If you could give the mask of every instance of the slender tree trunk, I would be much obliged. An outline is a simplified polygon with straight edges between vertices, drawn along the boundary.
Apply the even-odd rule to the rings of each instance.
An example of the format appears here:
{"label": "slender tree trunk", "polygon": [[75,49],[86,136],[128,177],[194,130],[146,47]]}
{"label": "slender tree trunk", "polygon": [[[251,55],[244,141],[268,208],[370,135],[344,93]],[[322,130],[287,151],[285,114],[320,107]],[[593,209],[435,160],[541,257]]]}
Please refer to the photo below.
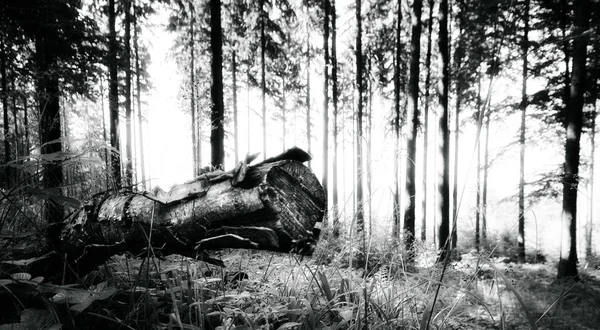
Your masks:
{"label": "slender tree trunk", "polygon": [[490,115],[489,104],[485,115],[486,117],[485,128],[486,132],[485,139],[484,155],[483,174],[483,183],[481,201],[481,242],[485,248],[487,245],[487,202],[488,188],[489,168],[491,165],[489,159],[489,153],[490,119]]}
{"label": "slender tree trunk", "polygon": [[287,135],[286,128],[287,124],[286,103],[286,94],[285,90],[286,86],[286,82],[285,75],[282,75],[282,106],[281,110],[282,114],[282,152],[285,152],[286,148],[286,143]]}
{"label": "slender tree trunk", "polygon": [[108,63],[109,73],[109,102],[110,124],[110,140],[113,150],[111,153],[111,167],[112,177],[115,187],[120,188],[122,184],[121,170],[120,139],[118,96],[118,78],[117,71],[118,67],[117,58],[116,24],[115,0],[108,0],[108,13],[109,35]]}
{"label": "slender tree trunk", "polygon": [[[476,142],[477,146],[477,170],[476,193],[476,206],[475,213],[476,211],[475,224],[475,246],[478,253],[480,251],[481,239],[480,241],[481,233],[480,227],[481,221],[482,208],[481,187],[481,174],[482,170],[481,159],[481,142],[479,137]],[[482,115],[483,115],[481,103],[481,79],[479,75],[478,80],[477,109],[477,131],[481,132],[483,120]]]}
{"label": "slender tree trunk", "polygon": [[574,0],[574,22],[573,33],[576,37],[573,41],[573,65],[571,77],[569,106],[566,115],[566,133],[564,173],[563,184],[562,227],[562,233],[561,250],[557,276],[559,278],[577,277],[577,238],[576,234],[577,220],[577,195],[580,154],[580,140],[583,118],[584,94],[586,90],[586,68],[588,36],[583,33],[588,29],[590,8],[588,0]]}
{"label": "slender tree trunk", "polygon": [[131,93],[131,15],[131,0],[124,0],[125,22],[124,51],[125,89],[125,104],[126,126],[126,140],[125,144],[126,150],[125,177],[124,183],[126,187],[131,187],[133,182],[133,157],[132,148],[133,144],[132,133],[132,116]]}
{"label": "slender tree trunk", "polygon": [[[311,128],[311,78],[310,74],[311,68],[311,55],[310,51],[311,47],[310,38],[310,30],[307,22],[307,37],[306,41],[307,51],[307,59],[306,78],[307,84],[306,105],[307,109],[306,110],[306,137],[307,143],[308,153],[312,155],[311,136],[312,135]],[[310,167],[311,163],[309,161],[308,166]]]}
{"label": "slender tree trunk", "polygon": [[261,45],[261,90],[262,110],[263,146],[263,156],[266,160],[267,151],[266,140],[267,140],[266,121],[266,64],[265,60],[266,50],[266,43],[265,26],[266,22],[264,4],[265,0],[260,0],[260,31],[261,35],[260,39]]}
{"label": "slender tree trunk", "polygon": [[363,181],[362,150],[362,139],[363,133],[362,129],[363,123],[363,94],[364,90],[363,81],[363,65],[362,42],[362,29],[361,0],[356,0],[356,17],[357,25],[356,48],[356,80],[358,95],[357,99],[356,138],[356,183],[357,211],[356,222],[359,239],[362,243],[362,249],[366,248],[366,242],[364,218],[364,203],[362,181]]}
{"label": "slender tree trunk", "polygon": [[190,0],[189,4],[190,8],[190,16],[191,16],[189,25],[190,39],[189,43],[190,55],[190,103],[191,125],[192,150],[193,160],[193,176],[195,177],[199,175],[199,169],[201,165],[199,157],[198,146],[200,142],[197,134],[198,130],[197,125],[197,120],[196,116],[198,115],[196,109],[196,95],[195,66],[195,10],[193,0]]}
{"label": "slender tree trunk", "polygon": [[[410,68],[408,88],[408,110],[410,114],[410,119],[406,121],[408,123],[407,146],[406,169],[406,193],[407,197],[404,214],[404,229],[406,249],[412,252],[415,236],[415,221],[416,199],[416,167],[417,163],[416,154],[416,146],[418,134],[419,120],[419,113],[418,104],[419,94],[420,48],[422,0],[414,0],[412,8],[412,23]],[[410,260],[414,258],[413,252],[410,253]]]}
{"label": "slender tree trunk", "polygon": [[[103,142],[108,144],[109,142],[107,135],[106,125],[105,102],[104,104],[105,99],[104,95],[104,81],[101,77],[100,82],[100,94],[102,113]],[[111,165],[111,158],[109,149],[105,147],[104,157],[106,169],[106,181],[105,188],[108,190],[110,187],[110,179],[111,171],[110,173]]]}
{"label": "slender tree trunk", "polygon": [[448,0],[440,0],[438,19],[440,27],[438,42],[439,52],[440,50],[439,65],[440,78],[438,84],[438,90],[440,109],[440,114],[438,134],[438,146],[441,164],[438,165],[438,186],[436,211],[438,214],[438,247],[440,251],[439,259],[444,260],[448,255],[450,244],[449,245],[450,214],[449,191],[449,141],[448,116],[448,64],[449,60],[448,41]]}
{"label": "slender tree trunk", "polygon": [[336,0],[332,0],[331,16],[332,30],[332,56],[331,60],[332,70],[332,91],[333,113],[333,174],[333,189],[331,218],[333,219],[333,232],[335,237],[339,236],[340,225],[339,220],[339,207],[338,184],[338,118],[339,114],[338,103],[338,74],[337,51],[337,23]]}
{"label": "slender tree trunk", "polygon": [[[329,159],[329,83],[329,67],[330,63],[329,44],[330,4],[329,0],[322,1],[324,17],[324,32],[323,39],[324,61],[323,73],[324,77],[324,86],[323,115],[323,146],[322,144],[323,152],[323,171],[322,184],[325,191],[325,195],[328,201],[329,199],[328,175]],[[326,211],[326,214],[323,223],[324,227],[328,224],[329,212]]]}
{"label": "slender tree trunk", "polygon": [[[19,132],[18,114],[18,110],[16,100],[16,96],[17,92],[15,84],[16,75],[13,69],[11,77],[12,109],[14,130],[15,152],[15,160],[18,160],[21,155],[20,152],[20,140],[19,142],[21,136]],[[19,182],[19,175],[18,170],[15,173],[15,182]]]}
{"label": "slender tree trunk", "polygon": [[[55,62],[52,40],[49,40],[42,36],[37,35],[35,43],[36,49],[36,58],[38,83],[39,107],[39,126],[41,150],[41,155],[50,155],[62,152],[60,106],[59,99],[60,95],[58,77],[50,71]],[[49,241],[54,248],[60,245],[60,232],[61,228],[59,224],[63,221],[64,213],[62,205],[49,198],[45,203],[44,208],[44,218],[47,222],[49,226],[47,232]],[[42,183],[44,188],[48,190],[50,195],[60,196],[62,193],[60,188],[63,184],[63,174],[61,164],[54,161],[49,161],[43,165],[43,174]],[[47,156],[47,160],[52,159]]]}
{"label": "slender tree trunk", "polygon": [[[0,57],[0,70],[2,75],[1,84],[1,94],[3,110],[3,121],[4,143],[4,150],[5,164],[8,164],[12,159],[12,153],[10,141],[9,137],[10,135],[10,130],[8,108],[8,101],[7,78],[7,58],[6,60],[7,54],[6,47],[2,38],[0,46],[1,50]],[[11,167],[7,166],[6,169],[6,188],[11,188],[13,184],[12,181],[12,171]]]}
{"label": "slender tree trunk", "polygon": [[520,165],[519,188],[519,199],[518,206],[519,210],[518,219],[518,246],[517,248],[518,258],[520,262],[525,262],[525,195],[524,191],[525,181],[524,177],[525,169],[525,154],[526,126],[527,94],[528,60],[528,52],[529,14],[530,0],[525,0],[523,38],[521,46],[523,59],[522,76],[521,114],[520,143]]}
{"label": "slender tree trunk", "polygon": [[212,81],[211,92],[212,98],[211,121],[211,163],[213,167],[223,167],[225,154],[224,149],[224,102],[223,98],[222,51],[221,9],[221,0],[210,0],[211,16],[211,33],[212,69]]}
{"label": "slender tree trunk", "polygon": [[[366,154],[366,178],[367,194],[369,233],[369,237],[371,237],[373,232],[372,209],[372,196],[373,198],[372,189],[372,110],[373,96],[372,83],[369,79],[368,84],[368,100],[367,119],[366,146],[367,147]],[[371,72],[371,60],[369,57],[368,62],[369,72]]]}
{"label": "slender tree trunk", "polygon": [[593,251],[592,247],[593,243],[594,215],[594,204],[595,199],[594,195],[595,173],[595,149],[596,133],[597,109],[596,105],[598,98],[598,86],[600,75],[600,59],[598,56],[598,50],[596,49],[595,53],[589,54],[590,58],[595,58],[594,63],[590,66],[594,68],[594,74],[590,75],[591,82],[589,85],[590,100],[589,102],[592,106],[591,139],[591,148],[590,175],[588,183],[588,211],[586,229],[586,259],[590,261],[593,256]]}
{"label": "slender tree trunk", "polygon": [[[455,115],[454,117],[455,121],[454,125],[455,129],[454,142],[454,156],[453,179],[452,203],[453,207],[452,218],[452,225],[451,236],[452,248],[455,249],[457,245],[457,233],[459,204],[458,195],[458,179],[459,157],[459,148],[460,126],[460,109],[462,101],[462,89],[459,85],[461,84],[459,74],[456,75],[457,81],[457,89]],[[456,61],[457,67],[457,72],[459,69],[460,61]]]}
{"label": "slender tree trunk", "polygon": [[136,98],[137,104],[138,126],[139,148],[140,159],[139,161],[141,176],[142,190],[145,190],[147,186],[146,179],[144,145],[143,124],[143,120],[141,104],[141,72],[139,54],[138,24],[138,15],[134,15],[134,42],[135,60],[136,82],[136,92],[137,90]]}
{"label": "slender tree trunk", "polygon": [[251,148],[251,113],[250,98],[251,76],[251,67],[250,63],[247,64],[246,73],[246,84],[247,114],[247,139],[246,137],[247,143],[247,153],[250,154]]}
{"label": "slender tree trunk", "polygon": [[394,185],[393,208],[393,227],[392,234],[394,238],[399,237],[401,225],[400,202],[400,124],[401,120],[400,101],[400,92],[401,88],[400,83],[401,70],[400,67],[401,51],[403,47],[401,43],[401,30],[402,14],[401,1],[398,1],[398,10],[396,23],[394,70],[394,123],[393,127],[394,131]]}
{"label": "slender tree trunk", "polygon": [[232,55],[232,71],[233,93],[233,108],[234,130],[234,145],[235,163],[237,164],[239,160],[239,126],[238,111],[237,88],[237,68],[236,55],[237,55],[235,50],[233,50]]}
{"label": "slender tree trunk", "polygon": [[597,114],[595,104],[595,97],[593,97],[593,102],[591,103],[594,108],[592,117],[590,137],[591,139],[590,170],[589,168],[590,173],[588,185],[588,209],[586,229],[586,245],[585,249],[586,253],[586,259],[589,260],[593,257],[593,253],[592,244],[593,246],[592,236],[594,225],[593,227],[594,195],[595,163],[595,146],[596,124],[596,120]]}
{"label": "slender tree trunk", "polygon": [[428,183],[428,147],[429,138],[428,140],[429,130],[429,97],[430,95],[429,88],[431,81],[431,62],[432,46],[433,12],[434,0],[429,0],[428,3],[429,8],[428,23],[428,29],[427,50],[425,64],[426,71],[425,85],[424,110],[423,137],[424,135],[423,144],[423,187],[422,210],[423,214],[421,224],[421,240],[426,242],[427,232],[427,215]]}
{"label": "slender tree trunk", "polygon": [[29,151],[30,146],[29,129],[29,116],[28,111],[29,113],[28,104],[28,98],[27,93],[23,92],[22,97],[24,116],[23,121],[24,119],[24,148],[25,152],[24,155],[26,156],[30,155],[30,149]]}

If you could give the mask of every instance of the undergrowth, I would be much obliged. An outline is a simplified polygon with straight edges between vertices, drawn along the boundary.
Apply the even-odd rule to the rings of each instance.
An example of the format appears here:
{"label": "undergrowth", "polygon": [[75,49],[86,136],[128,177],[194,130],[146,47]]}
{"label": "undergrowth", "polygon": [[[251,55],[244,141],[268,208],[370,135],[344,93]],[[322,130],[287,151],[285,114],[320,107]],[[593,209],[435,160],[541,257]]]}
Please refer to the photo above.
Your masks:
{"label": "undergrowth", "polygon": [[576,282],[559,282],[554,279],[555,270],[553,264],[517,264],[509,257],[489,257],[489,253],[454,253],[456,257],[445,265],[438,263],[435,249],[427,244],[416,243],[416,260],[410,263],[400,241],[388,240],[371,240],[366,250],[344,238],[325,234],[312,257],[302,258],[294,255],[242,250],[219,252],[227,267],[221,268],[182,257],[136,259],[128,256],[114,257],[111,261],[85,277],[76,285],[55,285],[25,273],[6,274],[0,282],[0,329],[303,329],[596,329],[600,321],[600,284],[598,270],[582,269],[581,279]]}

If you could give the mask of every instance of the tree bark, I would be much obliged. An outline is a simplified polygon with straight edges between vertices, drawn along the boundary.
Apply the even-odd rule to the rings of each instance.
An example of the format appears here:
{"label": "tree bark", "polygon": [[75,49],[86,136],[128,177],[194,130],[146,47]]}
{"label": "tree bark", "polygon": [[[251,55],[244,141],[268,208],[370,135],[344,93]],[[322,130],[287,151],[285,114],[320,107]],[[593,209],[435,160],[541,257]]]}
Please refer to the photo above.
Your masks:
{"label": "tree bark", "polygon": [[[7,61],[6,56],[7,58],[6,46],[2,38],[0,46],[1,51],[0,58],[0,69],[2,77],[1,80],[1,95],[3,110],[3,121],[4,143],[4,152],[5,164],[8,164],[12,159],[12,154],[10,140],[9,138],[10,134],[10,130],[8,110],[8,101],[7,78],[7,67],[6,63]],[[8,189],[12,188],[12,170],[10,166],[7,166],[5,176],[6,174],[6,188]]]}
{"label": "tree bark", "polygon": [[421,240],[425,243],[427,236],[427,215],[428,183],[428,154],[429,114],[429,95],[430,97],[429,87],[431,80],[431,68],[432,40],[433,18],[433,11],[434,1],[430,0],[428,2],[429,9],[428,24],[427,52],[426,54],[425,67],[427,71],[425,81],[424,113],[423,134],[424,137],[423,142],[423,187],[422,210],[423,214],[421,224]]}
{"label": "tree bark", "polygon": [[528,60],[528,52],[529,14],[530,0],[525,0],[524,17],[524,25],[522,45],[521,46],[523,59],[522,76],[521,114],[520,140],[519,138],[520,146],[519,196],[518,207],[519,208],[518,219],[518,246],[517,248],[518,258],[520,262],[525,262],[525,195],[524,191],[525,181],[524,177],[525,169],[525,148],[526,128],[527,94]]}
{"label": "tree bark", "polygon": [[134,42],[135,60],[136,82],[136,98],[137,104],[138,126],[139,147],[140,159],[139,163],[141,172],[141,182],[142,190],[146,190],[145,189],[147,185],[146,180],[144,144],[143,124],[143,120],[141,102],[141,80],[140,82],[141,72],[139,54],[138,23],[138,16],[137,13],[134,17]]}
{"label": "tree bark", "polygon": [[[56,62],[54,54],[52,38],[40,32],[35,39],[37,74],[37,86],[39,98],[39,126],[41,150],[42,155],[58,154],[62,151],[60,106],[59,99],[60,95],[58,78],[52,70]],[[62,167],[59,161],[52,160],[51,156],[47,156],[46,161],[43,167],[43,174],[42,185],[47,191],[49,196],[44,205],[44,218],[48,224],[47,233],[50,246],[58,246],[60,242],[59,228],[63,218],[63,207],[57,202],[63,194],[60,188],[63,184],[63,176]]]}
{"label": "tree bark", "polygon": [[[315,175],[303,163],[311,157],[300,149],[292,148],[283,154],[248,167],[249,158],[241,162],[234,170],[226,172],[220,171],[206,173],[187,183],[175,186],[167,193],[160,191],[140,193],[122,192],[96,195],[81,208],[68,217],[60,231],[61,239],[57,249],[58,255],[68,262],[65,269],[81,276],[104,262],[113,255],[129,252],[138,255],[151,249],[155,256],[177,254],[221,264],[219,260],[209,258],[207,250],[230,248],[245,248],[297,253],[311,255],[320,231],[313,227],[322,220],[325,207],[324,192]],[[37,257],[52,249],[44,241],[35,237],[22,235],[9,240],[4,235],[1,239],[3,244],[10,242],[13,248],[3,250],[2,260],[34,259],[2,265],[3,270],[21,265],[21,270],[33,274],[41,268],[37,264],[34,269],[28,267],[44,258]]]}
{"label": "tree bark", "polygon": [[438,167],[438,184],[436,212],[438,213],[437,219],[438,223],[438,238],[439,260],[444,260],[448,255],[450,244],[449,245],[450,210],[449,165],[449,143],[448,114],[448,64],[449,60],[448,41],[448,0],[441,0],[438,17],[440,28],[438,41],[438,45],[440,52],[439,65],[440,77],[438,83],[438,91],[440,108],[440,112],[438,134],[438,150],[441,163]]}
{"label": "tree bark", "polygon": [[[330,32],[329,28],[330,8],[330,4],[329,0],[324,0],[322,3],[323,6],[324,22],[323,49],[324,53],[324,63],[323,72],[324,78],[323,122],[323,139],[322,143],[323,153],[323,167],[322,182],[327,198],[328,196],[328,178],[329,156],[329,80],[329,66],[330,62],[329,45],[329,37]],[[328,214],[326,214],[325,221],[325,226],[328,221]]]}
{"label": "tree bark", "polygon": [[233,107],[234,132],[234,151],[235,163],[239,162],[239,121],[237,91],[237,55],[235,49],[232,52],[232,71]]}
{"label": "tree bark", "polygon": [[125,82],[125,106],[126,128],[126,140],[125,145],[126,151],[125,174],[125,187],[131,187],[133,183],[133,154],[132,149],[134,141],[132,135],[132,113],[131,90],[131,0],[124,0],[125,22],[124,49],[124,60]]}
{"label": "tree bark", "polygon": [[200,140],[198,137],[198,121],[196,117],[199,115],[196,110],[196,96],[195,67],[195,10],[193,2],[192,0],[189,5],[190,17],[189,27],[190,37],[189,43],[190,59],[190,103],[191,125],[192,152],[193,158],[193,175],[196,176],[199,174],[199,170],[201,166],[201,161],[199,158],[199,148]]}
{"label": "tree bark", "polygon": [[366,249],[366,240],[364,218],[364,209],[363,186],[362,146],[363,130],[362,132],[363,120],[363,94],[364,90],[363,81],[363,65],[362,42],[362,27],[361,0],[356,0],[356,14],[357,27],[356,46],[355,50],[356,54],[356,83],[358,94],[357,100],[356,135],[356,181],[355,185],[356,193],[356,219],[357,231],[362,248]]}
{"label": "tree bark", "polygon": [[260,0],[260,31],[261,53],[261,90],[262,112],[262,118],[263,150],[263,156],[266,157],[267,153],[267,144],[266,111],[266,52],[266,39],[265,30],[266,20],[265,15],[268,15],[265,11],[264,4],[265,0]]}
{"label": "tree bark", "polygon": [[[489,151],[490,129],[490,116],[489,103],[487,109],[485,116],[486,116],[485,128],[486,132],[485,141],[484,151],[483,178],[483,183],[481,201],[481,233],[480,231],[481,238],[481,242],[483,246],[487,246],[487,203],[488,187],[489,169],[491,165],[489,159]],[[483,107],[486,108],[485,104]]]}
{"label": "tree bark", "polygon": [[[404,225],[405,243],[407,251],[414,251],[413,250],[413,245],[415,237],[416,186],[416,167],[417,163],[416,154],[417,149],[416,147],[418,134],[419,120],[418,97],[419,99],[419,78],[420,48],[422,0],[414,0],[412,8],[412,16],[411,53],[410,68],[408,88],[408,110],[411,116],[410,120],[407,120],[408,126],[407,143],[406,172],[406,180],[405,187],[407,196],[404,214]],[[411,261],[415,256],[410,252]]]}
{"label": "tree bark", "polygon": [[[310,30],[307,22],[307,39],[306,43],[307,47],[307,58],[306,79],[307,83],[306,106],[307,107],[306,112],[306,134],[308,153],[312,155],[311,140],[312,140],[311,135],[312,135],[311,130],[311,78],[310,74],[311,68],[311,56],[310,50],[311,46],[310,39]],[[308,165],[310,168],[310,163]]]}
{"label": "tree bark", "polygon": [[120,147],[119,126],[118,88],[118,80],[117,69],[118,69],[117,56],[116,25],[115,0],[108,0],[108,17],[109,33],[108,58],[109,80],[109,102],[110,124],[110,142],[113,149],[111,153],[111,168],[113,183],[115,187],[120,188],[122,183]]}
{"label": "tree bark", "polygon": [[563,187],[561,249],[557,278],[578,278],[577,263],[577,239],[576,235],[577,215],[577,190],[579,181],[580,143],[583,115],[584,94],[586,90],[586,67],[588,35],[584,33],[589,25],[589,2],[585,0],[576,0],[574,4],[573,53],[573,64],[571,76],[570,95],[566,116],[566,133]]}
{"label": "tree bark", "polygon": [[331,60],[332,68],[332,92],[333,114],[333,166],[332,199],[333,197],[332,204],[331,216],[333,224],[333,232],[335,237],[339,236],[340,227],[339,210],[338,181],[338,137],[339,133],[338,128],[338,119],[339,115],[338,100],[338,80],[337,45],[337,25],[336,0],[332,0],[331,16],[332,28],[332,56]]}
{"label": "tree bark", "polygon": [[224,103],[223,98],[222,49],[221,11],[221,0],[210,0],[211,16],[211,33],[212,69],[212,81],[211,92],[212,98],[211,121],[211,134],[210,138],[211,144],[211,163],[213,167],[218,168],[223,166],[225,153],[224,148]]}
{"label": "tree bark", "polygon": [[394,123],[393,127],[394,131],[394,187],[393,210],[393,223],[392,236],[395,238],[399,237],[401,225],[400,194],[400,129],[401,118],[400,103],[400,95],[401,85],[400,75],[401,77],[400,60],[402,47],[401,42],[401,27],[402,15],[401,0],[398,3],[395,37],[394,81]]}

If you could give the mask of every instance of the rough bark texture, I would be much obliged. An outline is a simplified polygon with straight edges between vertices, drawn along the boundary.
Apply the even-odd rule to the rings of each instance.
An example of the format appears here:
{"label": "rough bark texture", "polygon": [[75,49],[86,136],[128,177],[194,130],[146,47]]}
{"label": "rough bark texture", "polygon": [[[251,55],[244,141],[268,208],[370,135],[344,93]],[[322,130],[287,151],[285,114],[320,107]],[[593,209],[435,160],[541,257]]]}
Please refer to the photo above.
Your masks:
{"label": "rough bark texture", "polygon": [[573,44],[573,64],[571,76],[570,95],[566,116],[566,131],[565,154],[563,185],[562,220],[562,238],[560,259],[558,265],[558,278],[574,278],[578,276],[577,263],[577,231],[577,192],[579,180],[580,145],[583,117],[583,110],[585,86],[588,36],[583,33],[589,27],[589,2],[585,0],[574,1],[574,25],[573,34],[575,38]]}
{"label": "rough bark texture", "polygon": [[[328,186],[329,150],[329,68],[330,62],[329,45],[330,31],[329,29],[330,25],[329,21],[330,13],[330,5],[329,0],[325,0],[321,3],[323,7],[324,21],[323,49],[324,53],[323,86],[324,90],[323,101],[323,138],[322,142],[323,158],[323,167],[322,182],[327,197],[328,195]],[[327,217],[325,220],[327,225]]]}
{"label": "rough bark texture", "polygon": [[108,59],[107,61],[109,70],[109,96],[110,130],[110,142],[113,149],[111,153],[111,170],[115,186],[116,187],[121,187],[121,165],[120,148],[119,125],[118,91],[117,60],[117,51],[116,30],[115,26],[116,22],[115,4],[114,0],[108,0],[108,14],[109,36]]}
{"label": "rough bark texture", "polygon": [[428,23],[428,31],[427,48],[425,64],[426,71],[424,105],[423,136],[424,136],[423,143],[423,184],[422,213],[423,213],[421,223],[421,240],[426,242],[427,234],[427,214],[428,182],[428,150],[429,142],[428,144],[429,124],[429,88],[431,80],[431,69],[432,41],[433,19],[433,7],[434,3],[433,0],[429,0],[428,3],[429,8]]}
{"label": "rough bark texture", "polygon": [[520,164],[519,187],[519,197],[518,206],[519,210],[518,219],[518,257],[520,262],[525,262],[525,194],[524,190],[525,184],[525,180],[524,176],[525,170],[525,150],[526,128],[527,94],[528,60],[528,52],[529,14],[529,0],[525,1],[524,24],[522,47],[523,64],[522,69],[522,85],[521,112],[520,147]]}
{"label": "rough bark texture", "polygon": [[225,135],[224,126],[224,102],[223,98],[222,49],[221,11],[221,0],[210,0],[211,16],[211,25],[212,79],[211,93],[212,97],[211,122],[211,134],[210,138],[211,144],[211,164],[215,167],[223,166],[225,153],[224,146],[224,139]]}
{"label": "rough bark texture", "polygon": [[338,126],[338,119],[339,115],[338,102],[339,95],[338,90],[338,80],[337,43],[337,22],[336,1],[332,0],[331,4],[332,42],[332,52],[331,56],[332,74],[331,80],[332,84],[333,122],[333,166],[332,171],[333,178],[332,187],[332,205],[331,216],[333,224],[333,232],[335,237],[339,236],[340,229],[339,208],[338,185],[338,137],[339,133]]}
{"label": "rough bark texture", "polygon": [[[410,120],[407,120],[408,128],[407,140],[406,177],[406,181],[405,186],[407,198],[404,213],[404,226],[405,242],[407,250],[413,251],[413,245],[415,237],[416,186],[416,180],[417,150],[416,146],[417,142],[420,112],[418,107],[419,89],[419,69],[421,25],[422,1],[418,0],[413,2],[412,13],[412,18],[411,51],[410,70],[408,88],[408,110],[411,116]],[[411,251],[410,260],[414,257]]]}
{"label": "rough bark texture", "polygon": [[363,248],[366,246],[365,235],[362,181],[363,177],[362,156],[362,138],[363,134],[362,130],[363,106],[363,94],[364,90],[363,77],[363,65],[362,42],[362,25],[361,4],[361,0],[356,0],[356,17],[357,25],[356,48],[356,82],[358,94],[357,104],[356,125],[356,181],[355,185],[356,189],[356,200],[357,204],[356,213],[356,218],[357,232]]}
{"label": "rough bark texture", "polygon": [[440,50],[439,65],[440,76],[438,84],[439,106],[440,116],[438,134],[438,151],[440,159],[442,163],[438,166],[438,182],[437,201],[436,210],[437,214],[438,239],[439,259],[444,260],[449,252],[450,208],[449,169],[449,140],[448,117],[448,64],[449,60],[448,43],[448,0],[441,0],[438,17],[440,28],[438,42],[438,46]]}
{"label": "rough bark texture", "polygon": [[[219,260],[208,257],[206,250],[229,248],[245,248],[311,254],[319,234],[319,229],[314,228],[316,223],[322,221],[325,207],[325,195],[322,187],[311,170],[300,163],[311,159],[303,150],[292,148],[280,156],[268,159],[254,166],[247,166],[248,159],[239,163],[234,170],[226,172],[221,171],[206,173],[189,182],[173,187],[168,193],[160,191],[142,193],[124,192],[97,195],[66,219],[61,231],[61,242],[58,250],[60,257],[43,259],[54,263],[62,258],[68,262],[65,269],[71,269],[78,275],[85,274],[114,255],[128,252],[138,255],[150,250],[156,255],[178,254],[220,264]],[[9,242],[16,248],[3,250],[2,260],[15,260],[35,257],[30,262],[43,260],[37,257],[50,250],[46,243],[38,238],[29,236],[16,238],[0,237],[3,245]],[[10,262],[12,267],[19,265],[21,271],[34,272],[27,261]],[[57,262],[61,266],[53,269],[63,269],[63,262]],[[47,269],[54,264],[41,267]]]}

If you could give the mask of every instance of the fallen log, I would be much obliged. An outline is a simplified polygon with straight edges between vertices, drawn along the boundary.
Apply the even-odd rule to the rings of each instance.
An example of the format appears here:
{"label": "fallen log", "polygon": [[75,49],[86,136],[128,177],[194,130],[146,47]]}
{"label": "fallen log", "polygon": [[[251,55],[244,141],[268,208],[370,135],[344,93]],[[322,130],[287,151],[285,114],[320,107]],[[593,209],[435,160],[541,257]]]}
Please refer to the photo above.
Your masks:
{"label": "fallen log", "polygon": [[[54,249],[69,268],[79,275],[89,272],[112,256],[128,252],[138,256],[148,252],[158,256],[178,254],[220,264],[219,260],[213,259],[206,251],[227,248],[242,248],[311,254],[319,234],[316,223],[322,221],[326,204],[325,192],[313,172],[301,163],[310,159],[309,155],[300,149],[293,148],[280,155],[251,166],[252,156],[241,162],[231,172],[213,171],[203,174],[191,181],[174,187],[167,193],[160,190],[140,193],[125,191],[96,195],[81,208],[65,219],[61,229],[61,245]],[[24,261],[15,262],[20,253],[4,253],[3,260],[10,256],[9,264],[24,266]],[[36,249],[39,256],[44,249]],[[45,259],[33,258],[31,262]],[[20,256],[30,258],[31,254]]]}

